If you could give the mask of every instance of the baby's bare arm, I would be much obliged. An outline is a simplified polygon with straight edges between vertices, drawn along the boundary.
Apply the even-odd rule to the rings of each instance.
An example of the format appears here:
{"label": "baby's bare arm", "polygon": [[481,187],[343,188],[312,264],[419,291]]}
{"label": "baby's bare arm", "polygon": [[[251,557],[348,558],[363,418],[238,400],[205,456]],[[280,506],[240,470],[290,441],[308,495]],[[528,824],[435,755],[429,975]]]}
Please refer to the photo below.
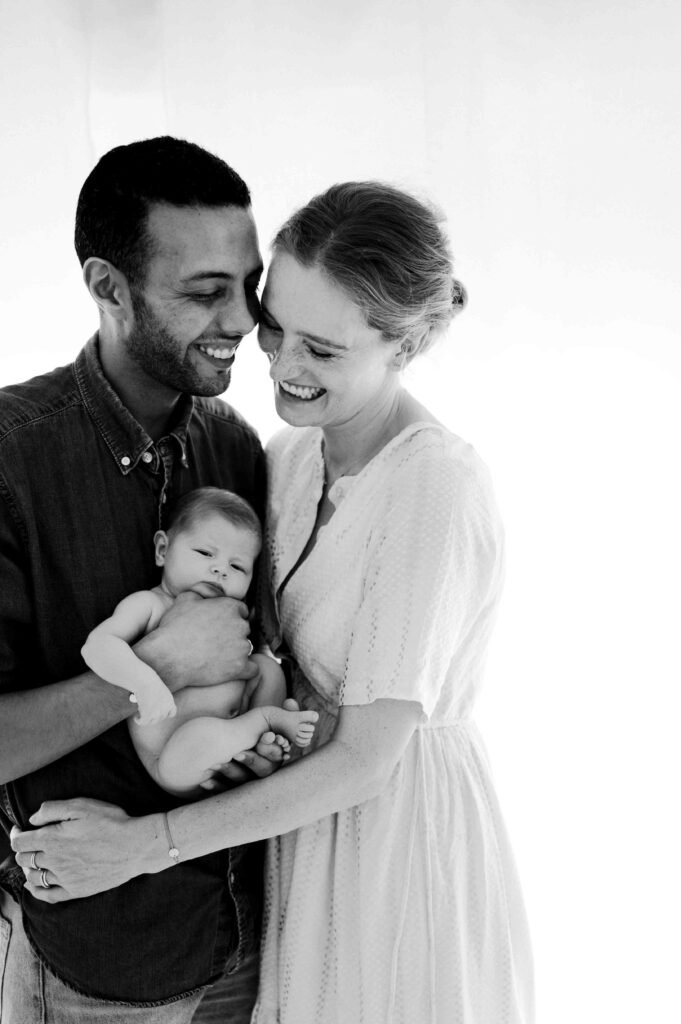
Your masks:
{"label": "baby's bare arm", "polygon": [[81,652],[85,663],[103,679],[134,694],[140,707],[140,713],[147,717],[163,717],[174,710],[174,702],[172,696],[159,675],[148,665],[137,657],[130,645],[143,634],[155,628],[165,611],[165,605],[157,595],[150,591],[140,591],[129,596],[119,603],[112,616],[103,622],[90,633]]}

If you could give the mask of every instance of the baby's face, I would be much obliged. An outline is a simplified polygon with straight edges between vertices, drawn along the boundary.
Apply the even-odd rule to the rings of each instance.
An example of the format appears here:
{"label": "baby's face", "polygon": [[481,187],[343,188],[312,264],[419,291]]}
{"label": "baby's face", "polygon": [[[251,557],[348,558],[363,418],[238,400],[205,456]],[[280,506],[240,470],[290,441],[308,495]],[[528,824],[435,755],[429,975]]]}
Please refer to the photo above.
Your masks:
{"label": "baby's face", "polygon": [[167,535],[160,531],[156,536],[156,562],[164,568],[162,587],[173,596],[185,591],[192,591],[205,598],[225,595],[241,600],[245,598],[252,579],[254,566],[260,547],[259,539],[248,529],[230,522],[218,514],[212,513],[180,531],[172,531]]}

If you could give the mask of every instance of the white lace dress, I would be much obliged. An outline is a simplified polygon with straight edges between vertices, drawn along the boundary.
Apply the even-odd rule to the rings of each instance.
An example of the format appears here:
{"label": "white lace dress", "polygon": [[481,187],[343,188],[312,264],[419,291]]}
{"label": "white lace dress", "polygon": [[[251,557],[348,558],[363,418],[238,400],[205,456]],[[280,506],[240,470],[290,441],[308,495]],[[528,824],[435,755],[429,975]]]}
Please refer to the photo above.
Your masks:
{"label": "white lace dress", "polygon": [[533,1018],[531,952],[520,889],[482,743],[470,719],[501,586],[503,537],[486,470],[473,449],[438,425],[419,422],[399,434],[357,476],[338,479],[329,493],[336,510],[305,561],[290,576],[313,529],[324,480],[320,431],[314,428],[285,429],[269,444],[270,496],[267,553],[277,616],[269,619],[275,647],[282,637],[298,663],[294,694],[303,706],[318,709],[320,720],[312,750],[332,737],[340,705],[362,705],[384,697],[421,702],[424,718],[379,797],[269,841],[261,987],[253,1021],[261,1024],[525,1024]]}

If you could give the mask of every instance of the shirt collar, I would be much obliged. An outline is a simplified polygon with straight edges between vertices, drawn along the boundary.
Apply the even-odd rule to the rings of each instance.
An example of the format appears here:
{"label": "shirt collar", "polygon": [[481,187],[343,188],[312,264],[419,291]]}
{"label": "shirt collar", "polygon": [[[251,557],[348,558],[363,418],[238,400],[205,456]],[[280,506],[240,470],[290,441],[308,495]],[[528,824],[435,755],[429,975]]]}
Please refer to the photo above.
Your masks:
{"label": "shirt collar", "polygon": [[[108,448],[121,473],[126,476],[137,467],[144,453],[154,449],[154,442],[124,405],[106,378],[100,360],[98,337],[97,333],[89,340],[76,359],[74,366],[76,379],[86,408]],[[181,395],[175,418],[167,436],[175,438],[180,448],[182,461],[186,464],[187,433],[195,402],[191,395]]]}

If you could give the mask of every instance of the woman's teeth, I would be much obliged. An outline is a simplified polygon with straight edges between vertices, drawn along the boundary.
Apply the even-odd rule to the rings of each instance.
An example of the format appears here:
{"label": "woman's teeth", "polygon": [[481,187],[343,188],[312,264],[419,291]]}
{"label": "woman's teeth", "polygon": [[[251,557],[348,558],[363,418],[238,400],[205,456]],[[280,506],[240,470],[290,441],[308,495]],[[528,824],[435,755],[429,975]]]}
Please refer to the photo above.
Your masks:
{"label": "woman's teeth", "polygon": [[200,345],[198,347],[201,352],[211,357],[225,360],[231,358],[235,353],[237,346],[220,348],[212,346]]}
{"label": "woman's teeth", "polygon": [[286,393],[303,400],[310,400],[318,398],[325,393],[325,389],[291,384],[280,380],[279,387]]}

